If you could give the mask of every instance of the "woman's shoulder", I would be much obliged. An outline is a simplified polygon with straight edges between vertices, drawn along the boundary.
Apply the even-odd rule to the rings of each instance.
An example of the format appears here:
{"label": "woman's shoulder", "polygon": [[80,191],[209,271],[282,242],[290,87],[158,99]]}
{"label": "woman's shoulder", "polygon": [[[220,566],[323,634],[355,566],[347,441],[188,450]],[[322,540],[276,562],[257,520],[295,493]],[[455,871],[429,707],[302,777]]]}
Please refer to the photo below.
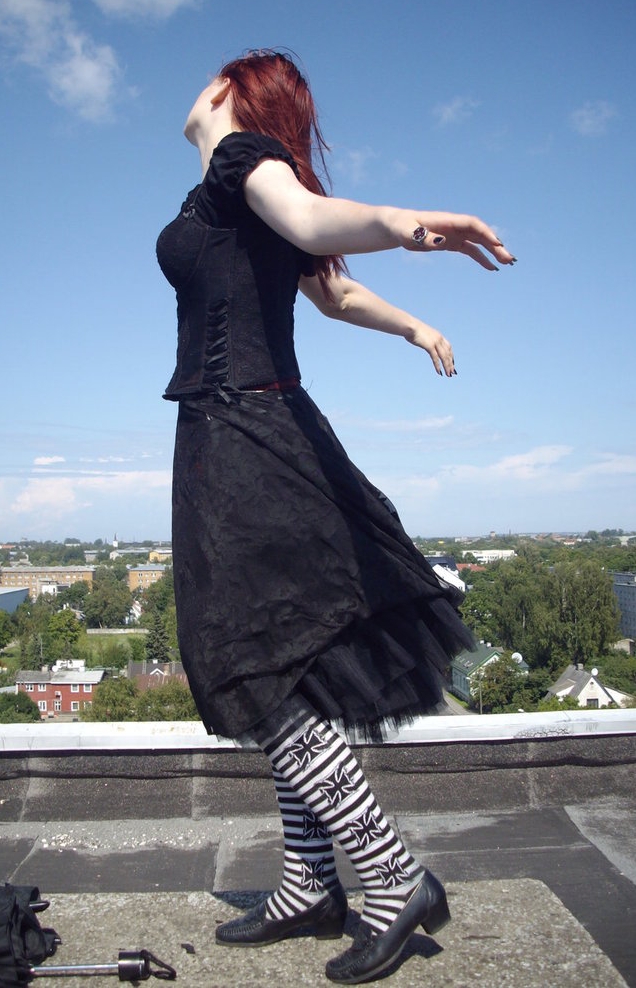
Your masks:
{"label": "woman's shoulder", "polygon": [[253,132],[235,131],[225,136],[214,150],[206,177],[206,184],[211,183],[222,186],[230,194],[238,189],[246,175],[262,160],[271,158],[286,161],[296,172],[296,166],[293,158],[278,139],[267,135]]}

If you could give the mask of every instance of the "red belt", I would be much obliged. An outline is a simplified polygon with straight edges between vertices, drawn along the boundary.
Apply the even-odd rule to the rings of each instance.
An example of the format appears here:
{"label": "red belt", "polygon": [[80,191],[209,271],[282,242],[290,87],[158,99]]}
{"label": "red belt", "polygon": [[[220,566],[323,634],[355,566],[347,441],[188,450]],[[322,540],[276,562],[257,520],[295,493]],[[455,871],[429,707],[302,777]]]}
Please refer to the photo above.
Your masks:
{"label": "red belt", "polygon": [[284,391],[291,390],[298,387],[300,383],[299,379],[295,378],[290,378],[272,382],[261,386],[249,389],[250,392],[254,393],[258,393],[270,391]]}

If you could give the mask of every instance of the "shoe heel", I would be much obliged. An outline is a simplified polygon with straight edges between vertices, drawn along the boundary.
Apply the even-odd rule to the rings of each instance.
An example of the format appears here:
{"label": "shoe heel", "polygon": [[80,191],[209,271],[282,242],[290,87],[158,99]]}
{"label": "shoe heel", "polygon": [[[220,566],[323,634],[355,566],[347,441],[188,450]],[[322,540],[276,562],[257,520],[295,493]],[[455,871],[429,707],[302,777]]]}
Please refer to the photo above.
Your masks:
{"label": "shoe heel", "polygon": [[421,924],[424,929],[429,935],[433,935],[451,920],[451,916],[445,893],[442,893],[442,897],[433,907],[430,911],[425,921]]}
{"label": "shoe heel", "polygon": [[336,886],[325,901],[322,910],[322,915],[314,921],[314,935],[316,939],[322,940],[340,939],[343,935],[347,916],[348,906],[345,892],[340,886]]}
{"label": "shoe heel", "polygon": [[345,917],[329,917],[321,923],[316,924],[315,928],[314,935],[317,940],[329,940],[342,938],[344,931],[345,921]]}
{"label": "shoe heel", "polygon": [[444,887],[432,873],[427,871],[425,875],[425,881],[432,893],[432,904],[426,917],[421,926],[430,936],[439,930],[451,920],[451,916]]}

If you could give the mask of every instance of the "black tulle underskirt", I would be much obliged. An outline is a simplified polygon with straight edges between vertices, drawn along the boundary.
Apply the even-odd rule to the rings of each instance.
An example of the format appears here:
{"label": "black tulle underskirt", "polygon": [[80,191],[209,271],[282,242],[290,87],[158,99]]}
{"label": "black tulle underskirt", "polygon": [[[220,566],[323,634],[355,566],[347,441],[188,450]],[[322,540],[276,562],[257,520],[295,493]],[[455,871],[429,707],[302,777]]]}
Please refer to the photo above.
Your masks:
{"label": "black tulle underskirt", "polygon": [[173,500],[173,553],[180,653],[200,715],[209,733],[238,738],[272,712],[293,692],[300,692],[322,715],[373,734],[378,721],[397,723],[434,710],[441,701],[445,674],[451,658],[473,642],[456,611],[457,592],[443,585],[405,533],[391,504],[350,461],[327,421],[301,387],[292,391],[242,395],[228,403],[212,398],[180,402],[174,463]]}

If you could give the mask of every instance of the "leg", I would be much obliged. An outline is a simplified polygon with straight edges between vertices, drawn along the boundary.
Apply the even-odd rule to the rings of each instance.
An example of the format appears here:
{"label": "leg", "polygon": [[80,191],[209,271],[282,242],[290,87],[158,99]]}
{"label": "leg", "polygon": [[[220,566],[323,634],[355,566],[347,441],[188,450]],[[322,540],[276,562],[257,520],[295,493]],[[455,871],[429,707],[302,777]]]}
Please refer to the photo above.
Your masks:
{"label": "leg", "polygon": [[278,804],[283,824],[284,844],[283,880],[277,890],[265,901],[240,918],[220,925],[216,932],[216,939],[219,944],[239,946],[257,946],[272,943],[296,934],[301,930],[313,932],[319,939],[342,937],[347,911],[346,896],[338,880],[333,852],[333,840],[329,831],[304,801],[274,768],[273,772]]}
{"label": "leg", "polygon": [[282,884],[266,902],[266,914],[268,918],[278,920],[291,917],[311,906],[324,896],[326,889],[332,888],[338,884],[331,835],[303,800],[299,799],[295,792],[278,772],[274,771],[274,778],[284,834],[284,867]]}
{"label": "leg", "polygon": [[420,880],[424,870],[412,857],[385,817],[370,789],[361,769],[346,742],[303,701],[292,698],[285,706],[296,715],[288,718],[282,730],[274,734],[265,734],[272,724],[266,723],[256,739],[270,760],[276,776],[281,777],[339,842],[351,860],[365,892],[365,902],[362,917],[377,932],[385,931],[401,910],[403,903]]}
{"label": "leg", "polygon": [[327,963],[326,974],[332,981],[348,984],[359,983],[382,973],[397,959],[412,932],[421,924],[430,934],[442,927],[450,918],[444,889],[437,879],[414,860],[383,814],[347,744],[300,697],[292,697],[284,705],[287,715],[284,724],[265,723],[257,738],[275,770],[339,841],[355,868],[364,890],[364,908],[354,943],[348,950]]}

